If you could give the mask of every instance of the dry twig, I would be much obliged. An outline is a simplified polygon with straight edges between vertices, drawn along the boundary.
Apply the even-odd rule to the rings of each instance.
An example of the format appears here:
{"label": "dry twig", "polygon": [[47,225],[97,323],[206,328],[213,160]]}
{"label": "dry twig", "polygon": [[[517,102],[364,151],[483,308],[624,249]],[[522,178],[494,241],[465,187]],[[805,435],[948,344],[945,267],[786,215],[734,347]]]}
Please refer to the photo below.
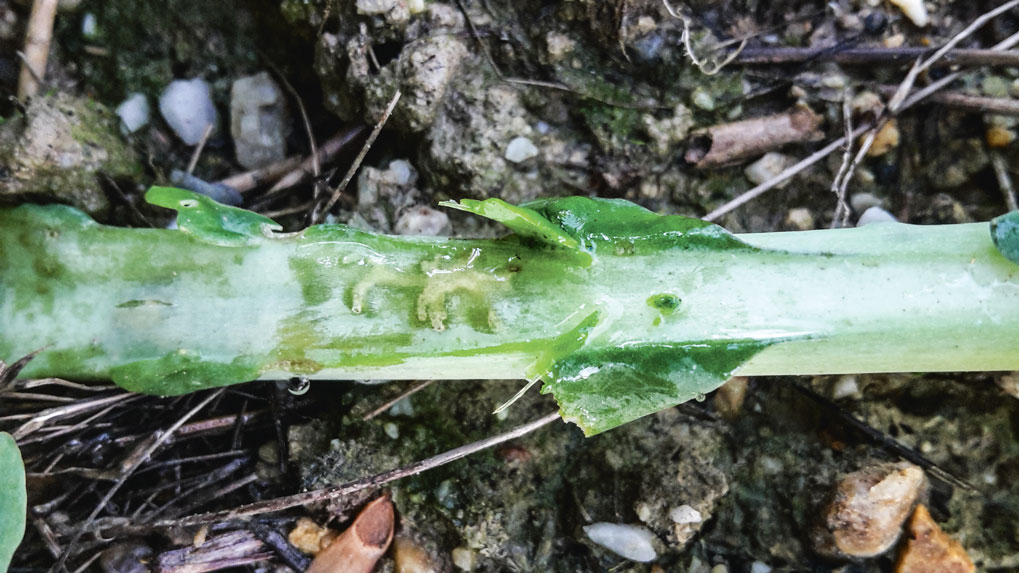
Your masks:
{"label": "dry twig", "polygon": [[[847,136],[842,136],[816,152],[778,174],[769,180],[743,193],[707,214],[704,219],[708,221],[713,221],[781,184],[826,157],[847,142]],[[905,98],[900,106],[893,114],[901,113],[953,82],[962,75],[958,72],[953,72]],[[1019,43],[1019,32],[1018,32],[989,49],[996,51],[1005,51]],[[850,139],[858,137],[876,124],[868,123],[853,130]],[[967,33],[972,25],[962,32]]]}
{"label": "dry twig", "polygon": [[390,408],[398,402],[426,388],[432,384],[435,380],[426,380],[416,384],[411,387],[367,414],[362,419],[362,421],[368,421],[376,417]]}
{"label": "dry twig", "polygon": [[357,171],[370,148],[393,112],[401,96],[401,92],[398,89],[352,164],[338,186],[334,189],[330,198],[322,209],[314,209],[310,215],[310,223],[315,224],[320,222],[336,203]]}
{"label": "dry twig", "polygon": [[561,418],[558,413],[552,413],[501,434],[485,438],[405,466],[333,487],[310,491],[250,504],[223,511],[195,515],[179,519],[163,520],[141,528],[121,527],[113,526],[109,528],[114,531],[146,531],[152,528],[168,528],[246,519],[258,515],[340,498],[368,489],[373,488],[447,464],[467,456],[528,434]]}
{"label": "dry twig", "polygon": [[22,101],[36,94],[42,84],[46,69],[58,0],[34,0],[28,23],[24,48],[22,65],[18,83],[17,94],[18,99]]}
{"label": "dry twig", "polygon": [[241,567],[268,560],[272,555],[261,540],[252,532],[245,530],[239,530],[210,538],[198,546],[189,546],[165,552],[158,556],[155,570],[161,573],[197,573],[233,567]]}
{"label": "dry twig", "polygon": [[916,64],[910,69],[895,95],[891,99],[888,104],[888,113],[895,114],[901,109],[904,102],[919,75],[927,70],[949,52],[959,43],[988,22],[1005,12],[1019,5],[1019,0],[1010,0],[996,8],[983,14],[972,22],[963,30],[954,36],[931,56],[924,60],[918,59]]}
{"label": "dry twig", "polygon": [[681,39],[688,56],[693,64],[697,66],[700,71],[706,75],[714,75],[721,71],[725,66],[737,58],[745,47],[750,38],[743,38],[737,48],[729,54],[720,62],[709,68],[707,61],[698,58],[693,49],[691,39],[689,18],[685,17],[682,13],[675,10],[667,0],[662,0],[664,6],[671,16],[678,19],[682,22],[683,28]]}
{"label": "dry twig", "polygon": [[[775,65],[814,62],[833,62],[844,65],[898,65],[909,62],[933,53],[932,48],[912,47],[887,48],[883,47],[865,47],[841,45],[840,46],[819,48],[807,47],[762,47],[746,48],[735,58],[734,63],[746,65]],[[1019,53],[997,51],[989,49],[956,49],[946,54],[933,65],[995,66],[1014,67],[1019,66]]]}
{"label": "dry twig", "polygon": [[221,395],[224,390],[218,390],[210,393],[207,397],[181,417],[164,431],[154,433],[150,438],[142,443],[120,464],[121,476],[109,489],[88,517],[80,525],[64,549],[53,570],[59,572],[64,570],[66,561],[70,555],[76,543],[98,515],[102,511],[131,474],[165,443],[174,435],[176,431],[192,417]]}
{"label": "dry twig", "polygon": [[[1001,98],[973,95],[957,91],[934,93],[925,98],[927,103],[938,104],[953,108],[982,113],[990,113],[1002,115],[1019,116],[1019,100],[1008,98]],[[888,95],[895,94],[897,86],[880,86],[880,92]]]}
{"label": "dry twig", "polygon": [[848,181],[851,176],[852,166],[852,156],[853,140],[851,136],[852,130],[852,116],[849,93],[845,93],[843,97],[843,121],[846,143],[842,161],[838,172],[833,180],[831,189],[838,199],[832,223],[833,228],[838,224],[844,225],[849,209],[845,200],[846,186],[842,184],[843,180]]}
{"label": "dry twig", "polygon": [[1016,191],[1013,185],[1007,162],[1004,157],[999,151],[991,150],[990,155],[991,163],[1004,198],[1008,211],[1014,211],[1019,210],[1019,202],[1017,199]]}
{"label": "dry twig", "polygon": [[[309,157],[300,162],[296,167],[287,170],[280,176],[272,177],[272,173],[251,172],[246,178],[255,179],[250,189],[264,181],[278,177],[278,181],[268,190],[265,196],[270,196],[299,184],[313,177],[318,177],[314,174],[316,162],[323,164],[331,163],[347,145],[360,135],[365,130],[367,126],[360,125],[344,130],[336,134],[321,145],[318,150],[318,158]],[[235,176],[229,179],[245,177],[246,173],[239,176]],[[246,180],[237,182],[247,185]]]}
{"label": "dry twig", "polygon": [[215,126],[211,123],[206,126],[198,143],[193,152],[185,172],[188,176],[192,174],[200,158],[206,144]]}

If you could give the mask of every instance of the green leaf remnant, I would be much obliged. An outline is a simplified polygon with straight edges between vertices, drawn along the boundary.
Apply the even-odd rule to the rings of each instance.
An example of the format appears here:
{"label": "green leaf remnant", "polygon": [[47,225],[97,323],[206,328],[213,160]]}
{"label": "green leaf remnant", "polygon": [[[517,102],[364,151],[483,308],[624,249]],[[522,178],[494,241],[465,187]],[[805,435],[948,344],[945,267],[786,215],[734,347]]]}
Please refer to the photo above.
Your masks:
{"label": "green leaf remnant", "polygon": [[27,511],[27,496],[24,463],[14,438],[8,433],[0,432],[0,571],[6,571],[14,554],[24,535]]}

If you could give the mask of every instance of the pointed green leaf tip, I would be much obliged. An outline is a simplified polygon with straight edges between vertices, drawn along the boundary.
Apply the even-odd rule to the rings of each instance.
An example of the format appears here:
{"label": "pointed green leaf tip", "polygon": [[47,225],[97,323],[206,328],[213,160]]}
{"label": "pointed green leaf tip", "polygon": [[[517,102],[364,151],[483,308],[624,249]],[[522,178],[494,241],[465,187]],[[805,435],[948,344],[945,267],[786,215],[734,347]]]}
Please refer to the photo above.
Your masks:
{"label": "pointed green leaf tip", "polygon": [[221,204],[206,196],[182,189],[166,187],[151,187],[145,195],[146,202],[178,211],[177,223],[180,230],[206,243],[222,246],[243,246],[258,240],[271,237],[273,231],[279,231],[283,228],[271,219],[250,211]]}
{"label": "pointed green leaf tip", "polygon": [[579,425],[589,437],[642,417],[693,399],[701,399],[705,394],[718,388],[746,361],[773,341],[742,340],[738,341],[710,341],[670,344],[645,344],[616,348],[578,350],[556,361],[546,375],[542,393],[552,393],[559,405],[562,418]]}
{"label": "pointed green leaf tip", "polygon": [[1012,262],[1019,264],[1019,211],[1014,211],[998,217],[990,221],[990,231],[995,245],[1002,255]]}
{"label": "pointed green leaf tip", "polygon": [[579,249],[579,244],[576,239],[568,235],[558,226],[549,221],[541,214],[529,208],[509,204],[500,199],[492,198],[483,201],[464,199],[458,203],[454,201],[445,201],[438,203],[443,206],[467,212],[493,220],[501,223],[513,231],[518,236],[536,239],[541,242],[551,245],[564,247],[570,249]]}
{"label": "pointed green leaf tip", "polygon": [[0,432],[0,571],[6,571],[16,549],[21,542],[24,535],[27,511],[27,499],[24,463],[14,438],[8,433]]}
{"label": "pointed green leaf tip", "polygon": [[580,197],[565,197],[532,201],[518,206],[510,205],[498,199],[476,200],[463,200],[459,203],[447,201],[440,204],[472,213],[503,223],[519,236],[535,239],[547,244],[583,252],[596,252],[602,245],[613,249],[613,255],[637,255],[664,249],[678,248],[690,250],[713,249],[753,249],[721,227],[702,220],[675,215],[659,215],[627,200]]}

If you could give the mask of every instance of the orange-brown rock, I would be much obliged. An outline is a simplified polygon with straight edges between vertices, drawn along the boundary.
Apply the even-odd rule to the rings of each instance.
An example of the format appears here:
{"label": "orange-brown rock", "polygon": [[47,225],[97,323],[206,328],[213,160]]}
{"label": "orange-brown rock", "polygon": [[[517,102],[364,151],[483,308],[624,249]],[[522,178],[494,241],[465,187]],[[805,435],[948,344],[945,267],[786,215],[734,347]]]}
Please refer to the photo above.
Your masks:
{"label": "orange-brown rock", "polygon": [[315,555],[330,544],[338,536],[338,532],[329,528],[321,526],[312,520],[307,518],[300,518],[288,535],[289,542],[301,551],[307,554]]}
{"label": "orange-brown rock", "polygon": [[947,573],[971,573],[975,571],[975,566],[962,545],[943,532],[936,522],[934,522],[925,506],[921,504],[917,506],[910,520],[908,527],[910,538],[900,553],[895,568],[895,573],[926,573],[930,572]]}

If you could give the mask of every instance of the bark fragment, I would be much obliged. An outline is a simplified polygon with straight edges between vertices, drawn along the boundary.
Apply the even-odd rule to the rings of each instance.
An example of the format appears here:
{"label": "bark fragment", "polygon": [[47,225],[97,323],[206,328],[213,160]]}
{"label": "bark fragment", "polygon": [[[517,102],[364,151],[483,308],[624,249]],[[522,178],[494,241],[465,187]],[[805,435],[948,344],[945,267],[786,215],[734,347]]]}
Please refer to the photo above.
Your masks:
{"label": "bark fragment", "polygon": [[823,138],[823,134],[819,129],[823,119],[807,106],[798,106],[785,113],[717,125],[693,132],[685,156],[686,161],[701,169],[707,169],[732,165],[777,149],[790,143],[816,141]]}

